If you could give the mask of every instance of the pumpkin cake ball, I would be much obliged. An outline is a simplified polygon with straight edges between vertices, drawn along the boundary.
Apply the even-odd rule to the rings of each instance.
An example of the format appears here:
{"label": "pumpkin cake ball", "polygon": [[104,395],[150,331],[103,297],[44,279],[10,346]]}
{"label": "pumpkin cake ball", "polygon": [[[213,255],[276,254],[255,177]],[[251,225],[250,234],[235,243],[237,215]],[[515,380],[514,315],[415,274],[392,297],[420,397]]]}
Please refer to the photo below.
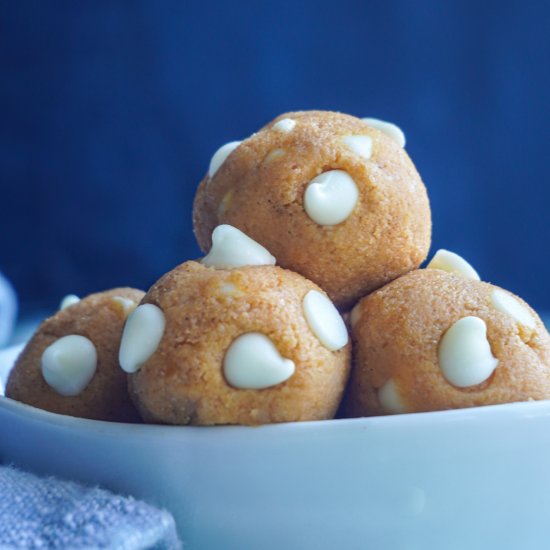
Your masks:
{"label": "pumpkin cake ball", "polygon": [[358,416],[451,409],[520,401],[550,399],[550,337],[539,317],[525,302],[511,293],[491,284],[479,281],[477,273],[461,257],[441,250],[426,269],[414,271],[392,282],[360,301],[351,314],[352,331],[354,340],[354,367],[346,402],[346,409],[350,416]]}
{"label": "pumpkin cake ball", "polygon": [[63,300],[60,311],[42,323],[17,360],[8,380],[6,395],[21,402],[53,412],[73,416],[101,420],[128,422],[139,421],[139,416],[130,399],[127,389],[127,377],[118,364],[118,350],[123,327],[128,315],[137,305],[144,295],[142,291],[130,288],[118,288],[94,294],[81,300],[71,295]]}
{"label": "pumpkin cake ball", "polygon": [[274,254],[281,266],[297,272],[318,284],[341,309],[349,308],[362,296],[420,265],[428,253],[431,237],[431,214],[426,190],[419,175],[404,148],[404,136],[397,126],[372,119],[362,119],[335,112],[306,111],[283,114],[244,141],[227,143],[214,154],[207,174],[200,184],[195,197],[193,216],[195,234],[203,252],[211,249],[211,231],[219,224],[229,224],[240,229]]}
{"label": "pumpkin cake ball", "polygon": [[144,420],[157,423],[205,425],[234,424],[252,425],[269,423],[327,419],[333,417],[340,402],[348,376],[350,361],[350,347],[347,330],[337,310],[319,287],[302,276],[274,265],[276,259],[264,248],[235,228],[226,225],[215,228],[211,252],[200,261],[188,261],[166,274],[148,291],[141,304],[129,317],[124,330],[120,351],[120,365],[130,374],[129,383],[131,394]]}

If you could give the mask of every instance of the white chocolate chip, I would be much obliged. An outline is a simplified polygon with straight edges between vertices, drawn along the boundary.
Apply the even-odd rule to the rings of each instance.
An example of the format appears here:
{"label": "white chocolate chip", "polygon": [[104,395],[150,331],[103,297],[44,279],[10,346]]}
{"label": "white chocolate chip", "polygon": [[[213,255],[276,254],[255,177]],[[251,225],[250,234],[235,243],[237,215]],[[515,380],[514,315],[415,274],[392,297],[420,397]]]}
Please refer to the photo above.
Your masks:
{"label": "white chocolate chip", "polygon": [[242,293],[234,283],[228,282],[229,283],[225,283],[220,286],[220,293],[226,296],[236,296]]}
{"label": "white chocolate chip", "polygon": [[234,193],[233,189],[226,193],[220,202],[217,212],[218,213],[218,217],[220,217],[225,214],[227,210],[230,206],[233,200]]}
{"label": "white chocolate chip", "polygon": [[480,281],[480,277],[473,267],[465,260],[457,254],[444,249],[440,249],[436,253],[426,267],[426,269],[438,269],[467,278]]}
{"label": "white chocolate chip", "polygon": [[275,265],[276,259],[265,248],[238,229],[230,225],[223,224],[216,227],[212,234],[212,246],[208,254],[200,260],[201,264],[211,267],[223,269],[239,267],[249,265]]}
{"label": "white chocolate chip", "polygon": [[112,298],[114,303],[121,307],[123,312],[125,316],[128,316],[132,311],[136,309],[137,305],[133,300],[120,296],[116,296]]}
{"label": "white chocolate chip", "polygon": [[295,365],[292,360],[282,357],[274,344],[266,335],[256,332],[252,332],[241,335],[232,342],[225,355],[223,366],[224,375],[228,383],[235,388],[244,389],[262,389],[277,385],[289,379],[295,373]]}
{"label": "white chocolate chip", "polygon": [[489,378],[496,368],[499,361],[493,356],[487,336],[487,330],[486,323],[480,318],[473,316],[467,316],[454,323],[446,332],[440,342],[438,352],[439,364],[443,375],[447,381],[456,386],[461,388],[480,384]]}
{"label": "white chocolate chip", "polygon": [[288,133],[293,130],[296,124],[295,120],[289,118],[285,118],[278,121],[274,124],[273,124],[272,128],[277,131],[283,133]]}
{"label": "white chocolate chip", "polygon": [[399,393],[394,379],[390,377],[378,391],[378,400],[382,408],[388,413],[397,414],[409,412],[404,402],[402,397]]}
{"label": "white chocolate chip", "polygon": [[97,354],[95,346],[88,338],[78,335],[68,335],[58,339],[43,351],[41,359],[41,369],[44,380],[59,394],[63,396],[75,396],[81,393],[93,378],[97,367]]}
{"label": "white chocolate chip", "polygon": [[209,167],[208,174],[209,178],[212,178],[227,158],[239,145],[242,141],[234,141],[224,145],[217,150],[212,157]]}
{"label": "white chocolate chip", "polygon": [[69,294],[63,298],[59,306],[59,310],[63,310],[79,302],[80,301],[79,297],[73,294]]}
{"label": "white chocolate chip", "polygon": [[278,148],[273,150],[265,157],[265,161],[267,162],[271,162],[278,159],[279,158],[283,157],[285,154],[285,150],[280,148]]}
{"label": "white chocolate chip", "polygon": [[368,160],[372,154],[372,139],[370,136],[360,135],[347,135],[342,138],[345,145],[354,153]]}
{"label": "white chocolate chip", "polygon": [[501,289],[495,288],[491,295],[491,301],[494,307],[501,312],[509,315],[522,325],[534,330],[536,327],[536,320],[529,310],[518,300],[512,295]]}
{"label": "white chocolate chip", "polygon": [[404,148],[406,143],[405,135],[401,129],[396,125],[392,123],[384,121],[374,118],[363,118],[362,120],[371,126],[383,132],[395,141],[399,146]]}
{"label": "white chocolate chip", "polygon": [[331,351],[335,351],[340,349],[346,345],[348,341],[348,333],[344,321],[330,299],[321,293],[315,290],[310,290],[303,299],[303,310],[309,327],[322,344],[325,347]]}
{"label": "white chocolate chip", "polygon": [[144,304],[137,307],[129,316],[124,327],[119,352],[119,362],[122,369],[128,373],[133,373],[139,370],[148,359],[154,354],[158,347],[163,336],[165,327],[165,316],[161,309],[155,305],[151,304]]}
{"label": "white chocolate chip", "polygon": [[352,327],[354,327],[358,322],[361,317],[360,304],[358,303],[352,310],[350,316],[350,322]]}
{"label": "white chocolate chip", "polygon": [[352,212],[356,205],[359,197],[359,192],[356,184],[347,172],[340,170],[331,170],[321,174],[309,182],[304,195],[304,207],[307,214],[315,223],[325,226],[336,225],[346,220]]}

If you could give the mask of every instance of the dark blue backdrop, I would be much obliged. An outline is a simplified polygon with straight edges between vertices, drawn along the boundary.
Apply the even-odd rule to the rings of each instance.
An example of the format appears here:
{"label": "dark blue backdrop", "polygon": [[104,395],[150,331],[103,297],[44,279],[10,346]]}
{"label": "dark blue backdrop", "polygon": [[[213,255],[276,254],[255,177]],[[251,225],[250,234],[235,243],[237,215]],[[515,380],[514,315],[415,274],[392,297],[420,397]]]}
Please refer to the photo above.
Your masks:
{"label": "dark blue backdrop", "polygon": [[189,2],[172,1],[38,2],[14,1],[3,4],[0,20],[1,83],[0,88],[0,268],[12,279],[26,308],[55,304],[65,292],[85,293],[115,285],[146,287],[175,264],[199,254],[191,230],[192,196],[215,148],[227,141],[243,138],[284,110],[318,108],[394,120],[406,131],[409,152],[428,187],[433,211],[434,231],[433,248],[445,247],[463,254],[489,280],[517,292],[540,309],[550,309],[550,270],[548,208],[550,194],[548,142],[549,39],[549,2],[414,1],[282,2]]}

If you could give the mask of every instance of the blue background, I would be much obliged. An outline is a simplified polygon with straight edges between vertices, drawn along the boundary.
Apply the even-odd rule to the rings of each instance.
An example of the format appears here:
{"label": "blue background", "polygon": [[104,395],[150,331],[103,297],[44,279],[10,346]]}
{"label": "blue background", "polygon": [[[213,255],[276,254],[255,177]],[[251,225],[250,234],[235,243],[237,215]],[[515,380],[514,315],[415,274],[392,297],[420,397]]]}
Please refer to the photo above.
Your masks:
{"label": "blue background", "polygon": [[13,281],[25,309],[54,306],[65,293],[83,294],[117,285],[145,287],[181,261],[200,255],[192,234],[191,211],[193,194],[216,148],[227,141],[243,138],[283,111],[301,109],[329,109],[398,122],[408,137],[407,149],[425,181],[431,199],[434,227],[432,252],[442,246],[465,255],[485,279],[517,292],[538,309],[550,310],[548,236],[549,174],[548,119],[550,3],[546,2],[435,1],[281,2],[189,2],[155,1],[39,2],[15,1],[3,4],[0,20],[0,269]]}

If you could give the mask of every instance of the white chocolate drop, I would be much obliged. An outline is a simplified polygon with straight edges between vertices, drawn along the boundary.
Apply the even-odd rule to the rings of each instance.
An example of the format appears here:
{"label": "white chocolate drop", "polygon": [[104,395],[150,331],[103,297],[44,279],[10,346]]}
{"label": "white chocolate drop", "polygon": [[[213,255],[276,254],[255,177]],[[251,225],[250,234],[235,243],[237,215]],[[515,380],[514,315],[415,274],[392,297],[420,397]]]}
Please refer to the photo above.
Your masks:
{"label": "white chocolate drop", "polygon": [[43,351],[41,359],[41,369],[44,380],[59,394],[63,396],[75,396],[81,393],[93,378],[97,367],[97,352],[93,343],[86,337],[79,335],[68,335],[58,339]]}
{"label": "white chocolate drop", "polygon": [[497,367],[499,361],[493,356],[487,336],[487,330],[486,323],[480,318],[473,316],[467,316],[454,323],[445,333],[440,342],[438,352],[439,363],[443,376],[453,385],[461,388],[480,384],[489,378]]}
{"label": "white chocolate drop", "polygon": [[234,190],[232,189],[226,193],[220,202],[217,210],[218,218],[224,215],[229,207],[230,207],[233,200],[234,194]]}
{"label": "white chocolate drop", "polygon": [[331,170],[321,174],[309,182],[304,195],[304,207],[307,214],[315,223],[324,226],[336,225],[346,220],[352,212],[356,205],[359,197],[359,192],[356,184],[347,172],[340,170]]}
{"label": "white chocolate drop", "polygon": [[119,362],[122,369],[128,373],[133,373],[139,370],[148,359],[154,354],[158,347],[163,336],[165,327],[165,317],[163,312],[158,306],[151,304],[144,304],[139,306],[129,315],[123,330],[119,352]]}
{"label": "white chocolate drop", "polygon": [[360,135],[347,135],[342,138],[342,140],[347,147],[354,153],[368,160],[372,154],[372,139],[370,136]]}
{"label": "white chocolate drop", "polygon": [[69,294],[63,298],[59,306],[59,310],[63,310],[79,302],[80,298],[76,295],[72,294]]}
{"label": "white chocolate drop", "polygon": [[285,118],[278,121],[274,124],[273,124],[272,128],[277,131],[283,133],[288,133],[292,131],[296,124],[295,120],[289,118]]}
{"label": "white chocolate drop", "polygon": [[357,324],[361,317],[360,303],[359,305],[359,302],[352,310],[350,316],[350,322],[352,327],[353,327]]}
{"label": "white chocolate drop", "polygon": [[219,148],[214,154],[211,159],[209,167],[208,174],[209,178],[212,178],[227,158],[239,145],[242,141],[234,141],[226,144]]}
{"label": "white chocolate drop", "polygon": [[536,319],[524,305],[512,295],[501,289],[495,288],[491,295],[491,302],[494,307],[501,312],[509,315],[522,325],[534,330],[536,327]]}
{"label": "white chocolate drop", "polygon": [[433,257],[426,267],[426,269],[438,269],[467,278],[480,281],[480,277],[473,267],[465,260],[457,254],[444,249],[439,249]]}
{"label": "white chocolate drop", "polygon": [[383,132],[395,141],[399,146],[404,148],[406,143],[405,135],[401,129],[395,124],[378,119],[374,118],[363,118],[362,120],[371,126]]}
{"label": "white chocolate drop", "polygon": [[276,160],[279,158],[283,157],[286,153],[284,149],[278,148],[273,150],[265,157],[265,162],[271,162]]}
{"label": "white chocolate drop", "polygon": [[265,248],[238,229],[230,225],[224,224],[216,227],[212,234],[212,246],[208,254],[199,261],[204,265],[220,269],[235,268],[248,265],[275,265],[276,259]]}
{"label": "white chocolate drop", "polygon": [[130,299],[120,296],[116,296],[112,298],[114,303],[120,306],[125,316],[128,316],[132,311],[136,309],[137,303]]}
{"label": "white chocolate drop", "polygon": [[330,299],[321,293],[315,290],[310,290],[303,299],[303,306],[304,314],[308,324],[312,331],[323,345],[332,352],[340,349],[346,345],[348,341],[348,334],[346,326],[342,318]]}
{"label": "white chocolate drop", "polygon": [[228,282],[227,283],[223,283],[220,287],[220,293],[225,296],[229,296],[233,297],[242,294],[242,293],[239,289],[234,283]]}
{"label": "white chocolate drop", "polygon": [[282,357],[275,345],[266,335],[256,332],[250,332],[242,335],[235,339],[226,352],[223,364],[223,370],[225,378],[230,385],[239,389],[263,389],[277,385],[289,379],[295,373],[295,365],[292,360]]}
{"label": "white chocolate drop", "polygon": [[399,414],[408,412],[407,406],[399,393],[394,379],[390,377],[378,391],[378,400],[382,408],[387,412],[393,414]]}

